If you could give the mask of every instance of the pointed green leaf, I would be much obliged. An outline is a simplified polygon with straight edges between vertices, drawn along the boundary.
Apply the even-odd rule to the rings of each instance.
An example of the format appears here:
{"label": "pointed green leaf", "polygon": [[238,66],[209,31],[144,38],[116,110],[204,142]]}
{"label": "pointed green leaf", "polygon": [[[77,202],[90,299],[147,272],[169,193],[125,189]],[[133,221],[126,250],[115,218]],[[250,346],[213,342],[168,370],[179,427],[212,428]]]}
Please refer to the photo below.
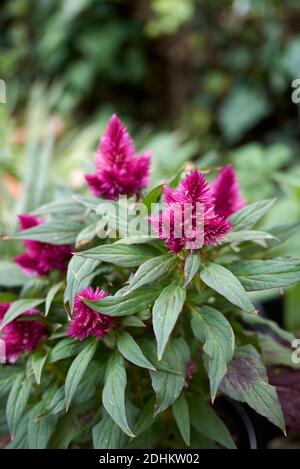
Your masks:
{"label": "pointed green leaf", "polygon": [[10,393],[8,397],[6,408],[6,413],[7,421],[10,431],[12,438],[15,435],[18,425],[26,407],[30,394],[32,387],[32,381],[31,377],[25,377],[21,373],[16,379],[11,389]]}
{"label": "pointed green leaf", "polygon": [[237,449],[233,439],[224,423],[218,416],[213,409],[203,398],[199,396],[199,398],[191,400],[190,404],[191,422],[192,426],[200,433],[206,437],[216,442],[229,449]]}
{"label": "pointed green leaf", "polygon": [[255,291],[288,286],[300,281],[300,258],[275,258],[270,260],[249,260],[240,262],[229,266],[230,271],[237,277],[247,291]]}
{"label": "pointed green leaf", "polygon": [[171,333],[176,323],[178,317],[183,307],[186,297],[186,293],[185,289],[179,286],[174,282],[173,282],[163,290],[155,301],[152,313],[153,319],[153,327],[157,343],[157,353],[159,361],[162,357]]}
{"label": "pointed green leaf", "polygon": [[285,431],[285,424],[281,408],[276,391],[276,388],[268,383],[267,373],[265,368],[258,353],[254,347],[250,345],[237,348],[234,357],[229,366],[227,374],[220,386],[223,392],[232,398],[241,402],[245,402],[258,413],[264,416],[275,425]]}
{"label": "pointed green leaf", "polygon": [[2,321],[0,325],[0,330],[15,319],[25,312],[36,307],[45,301],[44,299],[21,299],[15,301],[11,304]]}
{"label": "pointed green leaf", "polygon": [[63,284],[63,282],[59,282],[59,283],[54,284],[50,289],[47,294],[45,302],[45,316],[47,316],[49,312],[51,305],[56,295],[62,286]]}
{"label": "pointed green leaf", "polygon": [[125,295],[116,294],[113,296],[109,296],[97,301],[91,301],[83,298],[83,301],[94,310],[112,316],[125,316],[141,312],[151,306],[161,289],[160,285],[155,285],[150,289],[145,287]]}
{"label": "pointed green leaf", "polygon": [[248,205],[232,215],[229,219],[234,227],[234,231],[247,230],[253,227],[265,214],[271,207],[274,203],[276,199],[269,199],[256,202]]}
{"label": "pointed green leaf", "polygon": [[248,312],[253,312],[255,309],[248,297],[243,287],[237,278],[233,275],[231,271],[220,265],[210,262],[206,263],[203,269],[200,273],[200,277],[205,284],[223,296],[229,301],[233,304]]}
{"label": "pointed green leaf", "polygon": [[31,355],[31,366],[36,380],[38,384],[40,384],[42,371],[47,359],[47,354],[44,350],[38,349]]}
{"label": "pointed green leaf", "polygon": [[132,245],[117,243],[113,243],[115,244],[101,245],[89,250],[78,253],[77,255],[96,260],[114,264],[124,267],[131,267],[138,266],[147,261],[153,258],[158,252],[150,246],[144,245]]}
{"label": "pointed green leaf", "polygon": [[120,353],[129,361],[140,367],[146,368],[148,369],[155,370],[152,364],[147,360],[138,344],[135,341],[131,335],[127,331],[123,331],[117,339],[117,347]]}
{"label": "pointed green leaf", "polygon": [[87,368],[95,353],[97,346],[97,342],[93,337],[89,342],[79,354],[72,363],[68,371],[65,383],[66,410],[68,410],[70,406],[71,402],[83,376],[83,375]]}
{"label": "pointed green leaf", "polygon": [[98,424],[94,426],[92,430],[93,444],[93,449],[121,449],[126,441],[126,436],[118,425],[113,421],[109,415],[105,413],[105,414]]}
{"label": "pointed green leaf", "polygon": [[184,287],[188,287],[186,286],[192,281],[194,277],[199,271],[201,263],[201,259],[200,255],[198,251],[194,251],[189,253],[186,258],[184,268],[184,272],[185,282]]}
{"label": "pointed green leaf", "polygon": [[208,373],[210,382],[210,388],[212,400],[214,400],[221,381],[227,371],[228,364],[233,356],[235,344],[234,333],[229,323],[221,312],[209,306],[204,306],[199,310],[193,310],[192,322],[191,324],[195,336],[204,346],[203,348],[209,357]]}
{"label": "pointed green leaf", "polygon": [[183,393],[176,399],[176,400],[173,404],[172,408],[173,414],[182,437],[188,447],[190,444],[190,417],[188,404],[186,399]]}
{"label": "pointed green leaf", "polygon": [[170,254],[160,256],[156,257],[147,261],[140,266],[130,281],[127,292],[130,292],[150,283],[155,281],[164,276],[165,277],[169,272],[176,264],[177,260],[175,255]]}
{"label": "pointed green leaf", "polygon": [[127,419],[125,405],[125,390],[127,382],[126,372],[124,364],[124,360],[120,354],[115,352],[113,356],[110,359],[107,365],[107,372],[105,380],[105,383],[102,395],[102,402],[107,412],[113,420],[123,431],[125,433],[131,437],[135,437],[129,426]]}

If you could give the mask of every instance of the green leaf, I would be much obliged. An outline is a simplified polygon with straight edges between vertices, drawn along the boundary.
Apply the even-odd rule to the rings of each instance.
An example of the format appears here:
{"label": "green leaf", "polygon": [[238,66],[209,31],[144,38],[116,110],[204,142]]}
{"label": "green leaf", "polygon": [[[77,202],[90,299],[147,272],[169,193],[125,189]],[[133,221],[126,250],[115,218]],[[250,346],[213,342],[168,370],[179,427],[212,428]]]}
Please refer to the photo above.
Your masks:
{"label": "green leaf", "polygon": [[63,282],[59,282],[59,283],[54,284],[50,289],[47,294],[45,302],[45,316],[47,316],[50,310],[51,305],[56,295],[60,289],[63,285]]}
{"label": "green leaf", "polygon": [[16,234],[12,239],[23,240],[32,240],[47,243],[58,245],[67,244],[74,244],[76,240],[78,234],[82,228],[82,224],[78,222],[70,220],[66,224],[64,217],[62,220],[58,220],[51,222],[44,223],[35,227],[27,229]]}
{"label": "green leaf", "polygon": [[73,198],[68,199],[60,199],[43,205],[37,208],[33,213],[37,215],[52,215],[56,216],[58,215],[71,217],[69,216],[79,217],[83,216],[86,210]]}
{"label": "green leaf", "polygon": [[0,324],[0,330],[4,328],[4,327],[22,314],[26,311],[34,308],[40,304],[44,302],[44,299],[21,299],[15,301],[11,304],[2,321]]}
{"label": "green leaf", "polygon": [[280,337],[285,340],[291,342],[294,340],[295,336],[290,332],[284,330],[284,329],[280,328],[276,322],[269,319],[265,318],[258,314],[250,314],[242,311],[241,316],[244,322],[250,325],[255,327],[266,326],[269,328]]}
{"label": "green leaf", "polygon": [[77,388],[87,368],[95,353],[97,346],[97,342],[94,338],[87,343],[89,341],[86,341],[84,349],[82,350],[72,363],[69,369],[66,377],[65,386],[66,408],[68,410]]}
{"label": "green leaf", "polygon": [[163,190],[163,184],[160,185],[154,188],[145,196],[143,200],[143,203],[147,208],[149,212],[151,208],[151,204],[157,203],[161,197]]}
{"label": "green leaf", "polygon": [[104,313],[111,316],[124,316],[134,314],[142,311],[149,307],[161,290],[161,286],[154,286],[150,289],[145,287],[138,290],[122,296],[121,295],[109,296],[97,301],[92,301],[85,299],[82,300],[94,310],[100,312]]}
{"label": "green leaf", "polygon": [[291,331],[295,331],[300,330],[300,316],[298,310],[298,306],[300,303],[300,285],[296,285],[286,291],[284,297],[284,327]]}
{"label": "green leaf", "polygon": [[31,365],[37,384],[40,384],[42,371],[47,359],[48,354],[44,351],[40,349],[37,349],[31,356]]}
{"label": "green leaf", "polygon": [[291,346],[286,346],[281,344],[270,336],[265,334],[259,333],[258,335],[259,343],[262,349],[262,355],[265,366],[269,367],[279,365],[300,370],[300,363],[294,363],[292,359],[293,349]]}
{"label": "green leaf", "polygon": [[272,206],[276,199],[268,199],[257,202],[248,205],[232,215],[229,219],[233,225],[234,231],[247,230],[251,229],[265,214]]}
{"label": "green leaf", "polygon": [[300,258],[275,258],[270,260],[249,260],[240,262],[229,266],[230,271],[237,277],[247,291],[257,291],[288,286],[300,281]]}
{"label": "green leaf", "polygon": [[0,286],[8,288],[18,287],[23,285],[28,279],[28,277],[21,270],[17,264],[12,262],[1,260],[0,271]]}
{"label": "green leaf", "polygon": [[147,261],[140,266],[130,281],[127,292],[133,291],[141,287],[157,280],[162,277],[166,277],[170,270],[175,266],[177,261],[176,256],[169,254],[156,257]]}
{"label": "green leaf", "polygon": [[215,412],[204,399],[202,396],[194,399],[190,403],[190,407],[191,423],[194,428],[200,433],[206,437],[216,442],[229,449],[236,449],[236,446],[227,428],[222,421]]}
{"label": "green leaf", "polygon": [[210,262],[206,263],[203,269],[200,273],[200,277],[205,284],[214,290],[224,297],[233,304],[248,312],[253,312],[255,309],[248,297],[243,287],[237,278],[233,275],[231,271],[220,265]]}
{"label": "green leaf", "polygon": [[64,296],[64,301],[69,303],[72,310],[76,293],[82,290],[89,285],[92,279],[95,275],[95,268],[99,265],[99,261],[94,260],[78,256],[73,256],[68,266],[67,277],[67,284]]}
{"label": "green leaf", "polygon": [[75,355],[78,355],[84,347],[84,343],[74,339],[67,337],[59,341],[50,351],[48,358],[48,363],[54,363],[62,359],[68,358]]}
{"label": "green leaf", "polygon": [[250,345],[237,348],[234,357],[229,366],[228,372],[221,384],[221,388],[224,393],[232,398],[241,402],[245,402],[258,413],[264,416],[275,425],[285,431],[285,424],[281,408],[275,388],[268,383],[267,374],[264,366],[258,353],[254,347]]}
{"label": "green leaf", "polygon": [[105,413],[105,414],[102,418],[97,425],[94,426],[92,430],[93,444],[93,449],[121,449],[124,445],[126,441],[126,437],[123,432],[117,424],[112,420],[110,416]]}
{"label": "green leaf", "polygon": [[153,327],[157,343],[157,349],[158,361],[162,358],[163,354],[171,333],[177,321],[179,315],[183,307],[186,297],[186,291],[183,287],[178,286],[176,282],[173,282],[162,291],[154,304],[152,313],[153,321]]}
{"label": "green leaf", "polygon": [[188,447],[190,444],[190,417],[188,404],[186,399],[183,393],[176,399],[176,400],[173,404],[172,408],[173,414],[182,437]]}
{"label": "green leaf", "polygon": [[33,410],[29,415],[28,422],[28,445],[29,449],[46,449],[50,438],[55,429],[57,422],[57,416],[53,415],[44,416],[41,418],[37,418],[42,410],[43,403],[39,403]]}
{"label": "green leaf", "polygon": [[145,245],[130,245],[118,243],[113,244],[105,245],[98,246],[92,249],[76,254],[83,256],[87,258],[105,262],[115,264],[124,267],[131,267],[138,266],[147,261],[153,258],[158,252],[149,246]]}
{"label": "green leaf", "polygon": [[165,351],[164,358],[168,364],[169,367],[175,371],[180,371],[180,374],[176,374],[163,371],[150,371],[152,386],[156,394],[155,415],[157,415],[166,409],[177,399],[180,394],[185,382],[185,377],[188,363],[190,359],[190,351],[185,341],[182,338],[173,340],[169,343]]}
{"label": "green leaf", "polygon": [[192,329],[195,336],[204,346],[203,348],[205,352],[209,357],[208,373],[210,382],[210,389],[212,401],[215,399],[220,383],[227,371],[227,367],[233,356],[235,344],[234,333],[229,323],[224,316],[224,315],[214,308],[208,306],[204,306],[199,310],[193,310],[192,322],[191,323]]}
{"label": "green leaf", "polygon": [[200,255],[198,251],[194,251],[189,253],[188,254],[185,261],[184,270],[184,277],[185,279],[184,288],[192,281],[194,277],[199,271],[201,263],[201,259]]}
{"label": "green leaf", "polygon": [[225,242],[236,243],[248,241],[254,241],[267,240],[274,239],[274,236],[272,234],[262,231],[248,230],[245,230],[241,231],[233,231],[229,233],[226,237]]}
{"label": "green leaf", "polygon": [[135,341],[131,335],[128,332],[124,331],[117,337],[117,347],[120,353],[129,361],[140,367],[146,368],[148,369],[155,370],[152,364],[147,360],[138,344]]}
{"label": "green leaf", "polygon": [[21,373],[16,379],[11,389],[10,393],[8,397],[6,408],[6,415],[8,424],[12,438],[13,438],[16,432],[19,423],[27,404],[30,394],[32,387],[32,382],[31,377],[25,377]]}
{"label": "green leaf", "polygon": [[127,382],[126,371],[125,372],[124,360],[119,353],[115,352],[113,356],[110,359],[107,365],[107,372],[105,380],[105,383],[102,395],[102,402],[107,412],[113,420],[123,431],[125,433],[131,437],[135,437],[128,424],[125,407],[125,390]]}

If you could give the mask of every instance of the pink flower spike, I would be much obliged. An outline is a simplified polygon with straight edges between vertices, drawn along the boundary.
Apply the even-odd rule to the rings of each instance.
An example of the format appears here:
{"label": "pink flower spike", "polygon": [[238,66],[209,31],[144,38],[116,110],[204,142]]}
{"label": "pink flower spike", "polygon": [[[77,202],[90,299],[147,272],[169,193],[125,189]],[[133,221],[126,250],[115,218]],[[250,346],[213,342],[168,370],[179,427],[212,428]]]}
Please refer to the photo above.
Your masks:
{"label": "pink flower spike", "polygon": [[77,339],[82,340],[90,336],[94,336],[100,338],[108,334],[114,325],[114,321],[112,317],[95,311],[84,303],[83,298],[91,300],[99,300],[107,296],[107,292],[97,287],[94,291],[93,287],[88,287],[76,294],[74,305],[74,313],[69,327],[67,331],[67,335]]}
{"label": "pink flower spike", "polygon": [[[24,240],[23,243],[26,248],[25,252],[15,257],[14,260],[27,275],[46,275],[51,271],[55,269],[65,272],[69,261],[72,255],[72,245],[53,245],[49,243],[45,243],[31,240]],[[43,219],[27,214],[23,214],[19,216],[20,227],[22,231],[35,227],[44,223]]]}
{"label": "pink flower spike", "polygon": [[151,156],[149,152],[143,154],[139,156],[136,153],[135,148],[126,128],[117,116],[113,115],[109,122],[105,133],[100,142],[96,155],[96,170],[94,174],[89,174],[85,175],[87,183],[92,193],[96,196],[111,200],[117,200],[120,195],[139,195],[140,191],[148,185],[149,179],[150,160]]}
{"label": "pink flower spike", "polygon": [[235,171],[231,165],[226,165],[221,171],[217,177],[213,182],[211,186],[212,192],[215,198],[215,212],[222,217],[227,218],[245,206],[246,202],[242,197],[240,191],[240,187],[236,175]]}
{"label": "pink flower spike", "polygon": [[129,160],[135,156],[135,149],[134,144],[128,133],[127,129],[115,113],[111,118],[104,134],[100,142],[96,155],[96,168],[99,172],[106,167],[110,167],[114,165],[118,167],[121,166],[123,162]]}
{"label": "pink flower spike", "polygon": [[[42,322],[38,320],[27,320],[21,319],[34,315],[40,315],[39,311],[35,309],[32,309],[25,312],[20,316],[5,326],[0,333],[0,339],[4,341],[5,345],[5,356],[8,363],[15,363],[22,354],[28,352],[33,352],[42,341],[46,339],[48,332],[47,326]],[[9,302],[8,303],[0,304],[0,320],[3,319],[10,306]]]}

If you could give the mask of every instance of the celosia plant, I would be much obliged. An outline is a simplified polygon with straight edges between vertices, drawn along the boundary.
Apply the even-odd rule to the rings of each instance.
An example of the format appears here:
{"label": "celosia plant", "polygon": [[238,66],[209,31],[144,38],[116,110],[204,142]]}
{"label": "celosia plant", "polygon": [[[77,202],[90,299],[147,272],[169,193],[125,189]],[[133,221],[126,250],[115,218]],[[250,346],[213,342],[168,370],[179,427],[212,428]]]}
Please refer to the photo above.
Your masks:
{"label": "celosia plant", "polygon": [[[5,362],[0,369],[1,410],[7,423],[2,433],[12,435],[8,448],[171,448],[236,447],[240,442],[231,432],[232,415],[221,408],[227,398],[244,403],[285,432],[285,420],[275,386],[268,382],[267,367],[277,365],[294,366],[291,357],[293,336],[262,315],[259,305],[253,303],[250,292],[286,287],[300,280],[300,259],[271,257],[273,248],[293,234],[299,226],[277,226],[267,232],[256,229],[274,200],[266,200],[248,205],[242,196],[234,170],[231,166],[203,171],[196,168],[189,172],[184,171],[172,181],[149,190],[151,160],[149,152],[138,156],[127,130],[117,117],[113,116],[97,150],[95,174],[86,175],[87,184],[96,197],[76,194],[72,199],[60,199],[36,209],[34,214],[20,215],[21,231],[14,236],[24,244],[24,251],[3,267],[1,278],[8,279],[0,308],[2,357]],[[151,213],[151,205],[159,203],[159,212]],[[137,230],[138,225],[146,224],[150,231]],[[130,197],[125,211],[124,196]],[[141,216],[141,204],[146,210]]]}

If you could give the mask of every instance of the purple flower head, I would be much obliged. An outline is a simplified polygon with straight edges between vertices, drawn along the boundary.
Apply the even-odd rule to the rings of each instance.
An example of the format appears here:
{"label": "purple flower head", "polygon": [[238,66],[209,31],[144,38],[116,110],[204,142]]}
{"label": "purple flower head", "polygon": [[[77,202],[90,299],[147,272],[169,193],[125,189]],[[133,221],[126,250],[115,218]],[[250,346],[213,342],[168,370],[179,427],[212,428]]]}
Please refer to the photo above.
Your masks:
{"label": "purple flower head", "polygon": [[91,287],[87,287],[76,295],[74,303],[74,312],[72,320],[67,332],[67,335],[77,339],[82,340],[89,336],[93,336],[100,338],[108,334],[114,325],[114,321],[112,317],[101,313],[96,312],[86,305],[82,299],[83,298],[91,300],[99,300],[107,296],[107,292],[97,287],[95,290]]}
{"label": "purple flower head", "polygon": [[215,211],[217,214],[225,218],[227,218],[245,206],[246,202],[241,196],[239,184],[236,175],[235,171],[231,165],[226,165],[221,171],[217,177],[213,182],[211,187],[215,198],[215,204],[214,202]]}
{"label": "purple flower head", "polygon": [[[8,324],[1,330],[0,335],[1,340],[3,340],[5,344],[5,352],[6,360],[10,363],[15,363],[18,359],[20,355],[26,352],[33,352],[42,341],[47,337],[48,329],[45,324],[38,320],[24,320],[24,318],[34,315],[40,314],[38,310],[34,309],[30,309]],[[0,320],[1,322],[10,306],[9,302],[8,303],[0,304]]]}
{"label": "purple flower head", "polygon": [[[68,263],[72,255],[72,245],[56,245],[30,240],[26,240],[22,242],[26,248],[25,252],[15,257],[15,261],[27,275],[46,275],[51,271],[55,269],[65,272]],[[25,230],[44,223],[43,219],[27,214],[19,215],[19,219],[21,230]]]}
{"label": "purple flower head", "polygon": [[164,189],[164,200],[163,211],[161,215],[149,218],[154,231],[165,243],[170,250],[175,254],[181,251],[185,247],[192,250],[201,248],[204,244],[213,245],[218,243],[223,240],[232,227],[231,223],[223,217],[216,213],[214,209],[214,196],[203,175],[200,171],[196,170],[186,176],[180,184],[178,189],[172,189],[167,186]]}
{"label": "purple flower head", "polygon": [[134,144],[128,133],[127,129],[116,115],[113,115],[101,140],[96,155],[96,173],[84,175],[92,193],[98,197],[102,197],[106,199],[117,200],[120,195],[138,195],[140,191],[148,185],[149,181],[150,155],[149,151],[139,156],[137,156]]}

